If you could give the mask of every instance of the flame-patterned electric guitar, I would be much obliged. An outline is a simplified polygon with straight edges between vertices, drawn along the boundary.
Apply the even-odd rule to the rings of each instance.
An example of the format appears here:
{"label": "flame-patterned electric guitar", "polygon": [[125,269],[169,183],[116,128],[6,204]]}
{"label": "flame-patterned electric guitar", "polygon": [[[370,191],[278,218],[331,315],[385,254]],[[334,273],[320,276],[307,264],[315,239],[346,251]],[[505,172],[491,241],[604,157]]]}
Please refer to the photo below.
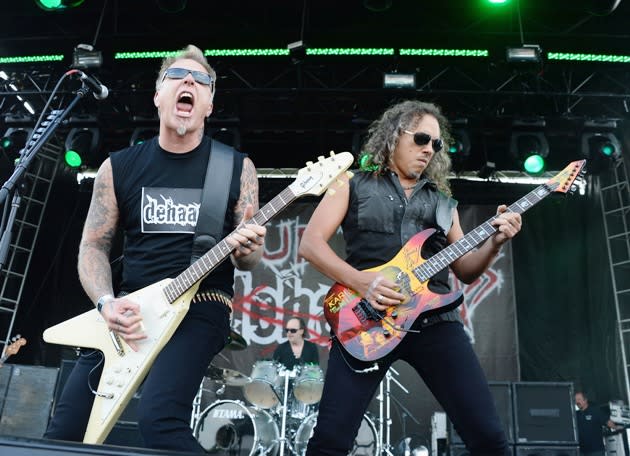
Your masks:
{"label": "flame-patterned electric guitar", "polygon": [[[414,235],[388,263],[368,270],[377,271],[398,284],[401,292],[407,296],[402,304],[390,307],[385,311],[377,311],[355,291],[339,283],[333,285],[324,300],[325,317],[334,333],[349,354],[362,361],[373,361],[384,357],[400,343],[416,319],[421,315],[429,312],[446,311],[456,307],[460,303],[461,291],[444,294],[435,293],[429,290],[427,285],[430,278],[494,234],[498,230],[491,223],[496,216],[491,218],[470,232],[461,239],[425,260],[421,255],[422,245],[436,230],[428,229]],[[566,193],[570,190],[574,182],[581,174],[585,160],[579,160],[571,163],[561,172],[517,201],[507,209],[512,212],[523,213],[553,192]]]}
{"label": "flame-patterned electric guitar", "polygon": [[[140,305],[144,328],[147,338],[139,342],[139,351],[134,351],[116,334],[109,330],[104,320],[96,309],[87,312],[47,329],[43,335],[46,342],[77,347],[94,348],[104,353],[104,366],[84,438],[84,443],[102,443],[108,435],[118,418],[141,383],[158,354],[169,340],[189,309],[190,303],[199,286],[199,282],[231,254],[234,249],[224,238],[199,259],[174,279],[165,279],[126,296]],[[249,223],[263,225],[299,197],[306,195],[320,195],[352,165],[354,159],[351,153],[343,152],[336,155],[332,152],[329,158],[320,157],[317,163],[308,162],[306,167],[298,171],[296,180],[257,212]]]}

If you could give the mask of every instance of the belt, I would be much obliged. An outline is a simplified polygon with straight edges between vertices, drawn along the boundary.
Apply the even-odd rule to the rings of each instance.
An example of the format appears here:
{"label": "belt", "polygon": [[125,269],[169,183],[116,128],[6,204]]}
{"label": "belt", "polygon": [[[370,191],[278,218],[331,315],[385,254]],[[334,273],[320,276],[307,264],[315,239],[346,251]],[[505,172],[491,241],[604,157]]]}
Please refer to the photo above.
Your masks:
{"label": "belt", "polygon": [[210,290],[199,291],[195,294],[191,301],[193,303],[205,302],[209,301],[221,303],[228,307],[230,312],[232,312],[232,297],[224,291],[216,289],[208,289]]}

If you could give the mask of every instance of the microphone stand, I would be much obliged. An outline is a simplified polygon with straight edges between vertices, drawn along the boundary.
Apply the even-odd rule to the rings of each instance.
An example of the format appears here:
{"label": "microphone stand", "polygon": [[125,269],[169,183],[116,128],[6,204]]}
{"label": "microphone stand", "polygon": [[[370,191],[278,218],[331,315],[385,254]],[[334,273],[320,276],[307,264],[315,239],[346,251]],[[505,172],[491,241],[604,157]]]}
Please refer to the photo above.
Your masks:
{"label": "microphone stand", "polygon": [[78,90],[75,97],[64,111],[53,111],[48,120],[42,123],[43,128],[38,128],[33,134],[29,142],[20,152],[21,157],[18,162],[13,173],[0,189],[0,207],[4,204],[10,194],[15,193],[12,201],[11,208],[7,222],[3,229],[0,239],[0,271],[4,268],[9,249],[13,227],[17,212],[21,202],[21,198],[19,192],[15,191],[17,186],[20,185],[31,163],[34,159],[37,153],[48,140],[63,120],[74,107],[91,89],[84,83],[82,87]]}

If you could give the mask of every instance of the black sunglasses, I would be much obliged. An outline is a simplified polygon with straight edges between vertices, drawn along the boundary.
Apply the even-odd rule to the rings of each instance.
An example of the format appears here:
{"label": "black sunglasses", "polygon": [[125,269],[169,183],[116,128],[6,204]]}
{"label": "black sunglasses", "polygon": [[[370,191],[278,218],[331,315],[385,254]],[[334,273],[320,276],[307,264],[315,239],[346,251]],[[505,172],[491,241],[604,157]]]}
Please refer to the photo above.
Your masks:
{"label": "black sunglasses", "polygon": [[300,328],[285,328],[285,330],[287,333],[291,333],[293,334],[298,332]]}
{"label": "black sunglasses", "polygon": [[438,138],[434,139],[428,134],[421,132],[414,132],[407,130],[403,130],[404,133],[408,134],[413,136],[414,143],[420,146],[423,146],[431,142],[433,151],[437,153],[437,152],[441,151],[443,147],[443,143],[442,139]]}
{"label": "black sunglasses", "polygon": [[162,81],[167,78],[178,80],[179,79],[183,79],[190,73],[193,77],[196,82],[200,84],[205,85],[211,86],[214,82],[212,76],[204,72],[186,69],[184,68],[169,68],[165,70]]}

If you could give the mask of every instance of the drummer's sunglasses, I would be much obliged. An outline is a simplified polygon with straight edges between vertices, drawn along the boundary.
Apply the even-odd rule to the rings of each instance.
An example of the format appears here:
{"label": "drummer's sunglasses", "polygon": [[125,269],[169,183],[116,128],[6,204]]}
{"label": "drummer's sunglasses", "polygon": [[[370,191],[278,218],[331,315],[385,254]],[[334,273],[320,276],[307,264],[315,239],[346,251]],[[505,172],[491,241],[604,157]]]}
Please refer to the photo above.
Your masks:
{"label": "drummer's sunglasses", "polygon": [[291,334],[297,333],[297,330],[298,332],[300,328],[285,328],[285,331],[288,333],[293,333]]}

